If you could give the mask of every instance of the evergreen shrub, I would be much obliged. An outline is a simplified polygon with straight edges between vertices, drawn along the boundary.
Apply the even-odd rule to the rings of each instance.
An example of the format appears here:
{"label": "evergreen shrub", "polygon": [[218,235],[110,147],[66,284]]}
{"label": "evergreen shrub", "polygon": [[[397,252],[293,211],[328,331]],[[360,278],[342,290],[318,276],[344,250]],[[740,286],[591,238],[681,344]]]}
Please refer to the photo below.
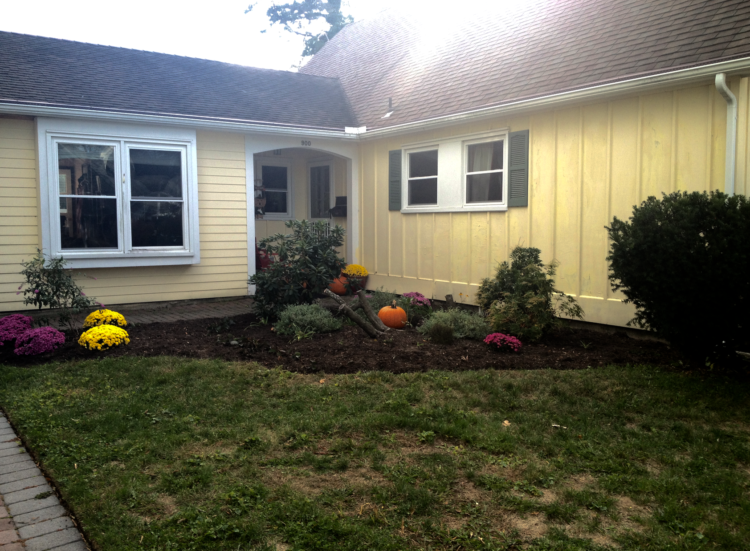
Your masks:
{"label": "evergreen shrub", "polygon": [[466,310],[456,308],[442,311],[433,312],[431,316],[425,320],[423,324],[417,328],[417,331],[425,335],[430,336],[434,325],[443,325],[452,328],[454,339],[466,338],[476,340],[483,340],[490,331],[490,327],[486,319],[482,314]]}
{"label": "evergreen shrub", "polygon": [[344,259],[340,257],[336,248],[343,246],[345,229],[337,225],[332,228],[325,222],[312,222],[291,220],[284,225],[292,232],[288,234],[277,234],[262,240],[258,246],[277,260],[264,269],[251,276],[250,282],[256,286],[254,305],[255,312],[264,317],[277,318],[285,307],[296,304],[311,304],[314,299],[318,298],[333,280],[338,277],[346,266]]}
{"label": "evergreen shrub", "polygon": [[478,293],[478,302],[481,308],[487,312],[494,332],[512,335],[524,341],[536,341],[550,330],[561,325],[560,315],[582,319],[583,311],[574,298],[567,295],[555,288],[554,278],[558,264],[553,262],[545,266],[540,257],[541,251],[536,248],[516,247],[510,254],[510,264],[506,260],[500,264],[494,278],[483,280]]}
{"label": "evergreen shrub", "polygon": [[611,243],[609,256],[610,280],[614,290],[621,291],[637,311],[631,325],[654,331],[694,361],[711,364],[737,361],[736,349],[748,351],[750,336],[750,201],[744,196],[729,196],[718,191],[698,193],[676,192],[658,199],[652,196],[635,208],[629,220],[614,219],[608,230]]}

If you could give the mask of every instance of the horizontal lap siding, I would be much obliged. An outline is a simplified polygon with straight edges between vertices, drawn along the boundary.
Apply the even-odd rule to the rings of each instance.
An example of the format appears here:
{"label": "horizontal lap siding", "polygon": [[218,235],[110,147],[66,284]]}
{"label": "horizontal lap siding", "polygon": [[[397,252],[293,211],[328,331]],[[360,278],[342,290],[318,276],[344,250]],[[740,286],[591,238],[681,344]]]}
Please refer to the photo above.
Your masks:
{"label": "horizontal lap siding", "polygon": [[[245,210],[245,175],[244,136],[236,134],[197,132],[197,152],[201,263],[196,265],[85,270],[87,277],[77,276],[88,294],[107,304],[178,300],[240,296],[247,295],[247,226]],[[24,308],[15,292],[20,282],[20,261],[31,257],[40,243],[37,214],[36,156],[33,138],[34,122],[0,119],[0,262],[0,310],[15,310]],[[3,181],[3,169],[25,170],[11,181]]]}
{"label": "horizontal lap siding", "polygon": [[[611,291],[607,268],[608,240],[605,228],[614,216],[628,219],[635,204],[661,192],[724,189],[726,103],[710,84],[532,114],[526,117],[495,119],[428,132],[362,143],[360,206],[361,211],[360,260],[372,274],[370,285],[400,292],[417,291],[441,300],[449,293],[463,303],[474,303],[480,280],[491,275],[516,244],[541,248],[543,261],[559,260],[557,286],[577,298],[585,309],[587,321],[623,326],[633,315],[632,307],[621,302],[622,296]],[[512,208],[505,212],[403,214],[388,210],[388,150],[401,149],[405,144],[431,141],[505,128],[530,131],[529,208]],[[750,173],[750,100],[747,81],[732,80],[731,87],[740,99],[737,192],[748,194],[745,180]]]}
{"label": "horizontal lap siding", "polygon": [[0,311],[4,311],[23,308],[21,295],[15,295],[23,280],[20,274],[20,261],[32,257],[41,243],[38,210],[37,168],[34,121],[30,120],[5,118],[0,117]]}

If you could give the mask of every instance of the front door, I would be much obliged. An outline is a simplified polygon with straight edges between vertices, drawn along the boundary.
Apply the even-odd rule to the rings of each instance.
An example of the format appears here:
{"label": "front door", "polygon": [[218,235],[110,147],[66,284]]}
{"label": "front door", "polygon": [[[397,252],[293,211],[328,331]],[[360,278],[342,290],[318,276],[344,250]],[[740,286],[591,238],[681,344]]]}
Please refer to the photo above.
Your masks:
{"label": "front door", "polygon": [[332,181],[331,164],[327,163],[317,163],[310,165],[309,176],[309,218],[312,220],[330,219],[330,209],[333,205],[333,195],[331,187]]}

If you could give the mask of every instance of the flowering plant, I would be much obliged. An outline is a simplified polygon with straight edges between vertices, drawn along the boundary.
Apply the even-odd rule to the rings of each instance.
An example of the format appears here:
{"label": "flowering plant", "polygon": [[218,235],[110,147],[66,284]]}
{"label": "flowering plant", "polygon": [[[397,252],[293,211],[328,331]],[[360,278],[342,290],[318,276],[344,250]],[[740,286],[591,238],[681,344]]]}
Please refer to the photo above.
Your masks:
{"label": "flowering plant", "polygon": [[20,314],[13,314],[0,319],[0,347],[6,342],[16,339],[32,327],[33,318]]}
{"label": "flowering plant", "polygon": [[356,264],[349,264],[341,273],[349,277],[365,277],[369,275],[368,271],[363,266]]}
{"label": "flowering plant", "polygon": [[128,344],[130,341],[128,333],[122,328],[111,325],[100,325],[92,328],[83,333],[79,339],[78,344],[90,350],[106,350],[112,347],[124,344]]}
{"label": "flowering plant", "polygon": [[505,350],[506,351],[519,352],[522,346],[522,344],[520,340],[514,337],[500,333],[492,333],[485,338],[484,342],[492,348],[496,348],[501,351]]}
{"label": "flowering plant", "polygon": [[88,315],[85,320],[83,326],[86,329],[97,326],[106,325],[116,325],[120,327],[123,327],[127,325],[125,318],[119,313],[106,309],[99,309]]}
{"label": "flowering plant", "polygon": [[37,355],[53,351],[64,344],[65,340],[64,334],[53,327],[46,326],[33,329],[29,329],[17,338],[14,353],[17,355]]}
{"label": "flowering plant", "polygon": [[405,298],[409,298],[411,306],[425,306],[430,307],[432,302],[428,299],[422,294],[418,292],[409,292],[402,295]]}

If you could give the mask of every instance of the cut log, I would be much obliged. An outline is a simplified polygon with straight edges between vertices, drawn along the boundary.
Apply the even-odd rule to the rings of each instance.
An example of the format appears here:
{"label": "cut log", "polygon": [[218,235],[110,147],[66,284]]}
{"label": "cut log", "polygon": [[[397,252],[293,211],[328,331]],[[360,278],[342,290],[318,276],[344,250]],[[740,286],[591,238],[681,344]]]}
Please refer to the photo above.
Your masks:
{"label": "cut log", "polygon": [[364,320],[350,308],[342,298],[332,292],[328,288],[323,292],[327,296],[335,300],[339,305],[339,311],[342,312],[373,338],[383,335],[381,332]]}
{"label": "cut log", "polygon": [[359,299],[359,303],[370,321],[375,328],[382,332],[385,332],[390,330],[374,312],[371,306],[367,300],[364,290],[360,290],[356,293]]}

